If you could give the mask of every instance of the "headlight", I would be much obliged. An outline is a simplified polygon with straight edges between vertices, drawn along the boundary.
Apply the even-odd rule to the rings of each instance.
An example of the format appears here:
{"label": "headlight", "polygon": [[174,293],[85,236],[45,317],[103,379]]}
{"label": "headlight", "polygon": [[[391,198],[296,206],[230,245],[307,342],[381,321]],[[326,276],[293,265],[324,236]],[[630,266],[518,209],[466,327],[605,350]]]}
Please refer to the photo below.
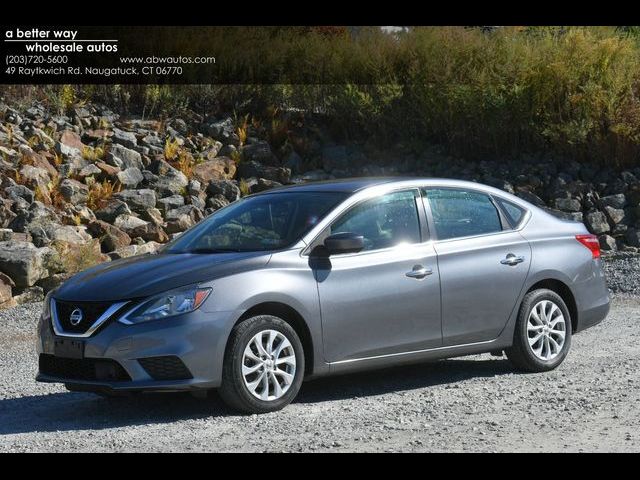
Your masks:
{"label": "headlight", "polygon": [[208,297],[211,292],[211,288],[187,287],[189,288],[178,289],[152,297],[128,312],[119,319],[120,322],[129,325],[166,318],[191,312],[199,308]]}

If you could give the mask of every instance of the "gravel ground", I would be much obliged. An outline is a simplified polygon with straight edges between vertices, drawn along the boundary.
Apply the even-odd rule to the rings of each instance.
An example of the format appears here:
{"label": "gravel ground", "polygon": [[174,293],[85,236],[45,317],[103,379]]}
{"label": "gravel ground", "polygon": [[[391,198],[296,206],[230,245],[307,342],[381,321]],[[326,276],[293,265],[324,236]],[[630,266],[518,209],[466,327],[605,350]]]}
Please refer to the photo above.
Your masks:
{"label": "gravel ground", "polygon": [[371,451],[640,451],[640,297],[616,296],[607,321],[576,336],[569,357],[559,369],[545,374],[514,374],[507,359],[481,355],[374,372],[306,382],[297,400],[283,411],[259,416],[239,416],[227,410],[217,398],[200,400],[185,394],[154,394],[107,400],[90,394],[66,392],[61,385],[36,383],[35,326],[41,304],[34,304],[0,312],[0,451]]}
{"label": "gravel ground", "polygon": [[618,293],[640,295],[640,255],[632,253],[619,252],[615,254],[606,256],[603,263],[605,273],[610,291],[614,293]]}

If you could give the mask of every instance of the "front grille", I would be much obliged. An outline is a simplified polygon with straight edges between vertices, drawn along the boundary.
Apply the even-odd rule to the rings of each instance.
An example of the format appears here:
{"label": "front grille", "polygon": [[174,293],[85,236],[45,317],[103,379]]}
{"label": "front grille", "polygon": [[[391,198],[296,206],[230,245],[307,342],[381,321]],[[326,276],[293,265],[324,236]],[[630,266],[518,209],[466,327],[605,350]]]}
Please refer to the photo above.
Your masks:
{"label": "front grille", "polygon": [[[85,333],[95,322],[111,305],[111,303],[79,302],[68,302],[55,300],[56,307],[57,319],[64,332],[79,334]],[[73,325],[71,321],[71,316],[76,310],[80,311],[82,315],[82,319],[77,325]]]}
{"label": "front grille", "polygon": [[180,380],[193,378],[191,373],[181,360],[181,359],[175,356],[161,356],[157,357],[150,357],[138,359],[138,361],[147,373],[155,380]]}
{"label": "front grille", "polygon": [[63,358],[41,353],[39,357],[39,370],[42,374],[67,380],[102,381],[131,381],[131,377],[118,362],[108,359],[95,359],[89,358],[81,359]]}

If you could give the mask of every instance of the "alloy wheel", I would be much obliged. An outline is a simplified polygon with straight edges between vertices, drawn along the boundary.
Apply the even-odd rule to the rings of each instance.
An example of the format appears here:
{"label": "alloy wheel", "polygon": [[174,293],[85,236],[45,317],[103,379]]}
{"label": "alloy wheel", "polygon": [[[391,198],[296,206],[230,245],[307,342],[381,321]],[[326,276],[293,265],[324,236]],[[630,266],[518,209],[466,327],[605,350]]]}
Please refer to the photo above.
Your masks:
{"label": "alloy wheel", "polygon": [[253,396],[264,401],[273,401],[282,397],[289,389],[294,380],[296,371],[296,361],[295,352],[291,343],[284,334],[278,331],[269,329],[261,331],[252,337],[244,350],[242,362],[242,375],[246,387]]}
{"label": "alloy wheel", "polygon": [[565,343],[566,331],[566,324],[564,316],[560,307],[550,300],[542,300],[534,305],[530,312],[527,324],[527,329],[528,343],[534,355],[541,360],[548,361],[553,359],[559,355]]}

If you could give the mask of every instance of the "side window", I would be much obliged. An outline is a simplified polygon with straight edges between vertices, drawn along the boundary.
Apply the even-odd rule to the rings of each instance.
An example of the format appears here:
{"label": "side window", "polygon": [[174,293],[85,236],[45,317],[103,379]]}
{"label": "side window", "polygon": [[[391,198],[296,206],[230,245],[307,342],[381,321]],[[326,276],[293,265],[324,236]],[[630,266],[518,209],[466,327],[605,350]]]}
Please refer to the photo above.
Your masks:
{"label": "side window", "polygon": [[522,220],[524,216],[526,211],[521,207],[513,203],[508,201],[501,198],[496,198],[497,202],[503,210],[509,222],[512,227],[516,227]]}
{"label": "side window", "polygon": [[435,229],[438,239],[448,239],[492,233],[502,231],[502,226],[498,211],[488,195],[476,192],[454,189],[443,189],[431,188],[425,190],[433,216]]}
{"label": "side window", "polygon": [[354,207],[337,220],[331,227],[331,234],[342,232],[349,232],[363,235],[365,245],[364,250],[373,250],[391,247],[403,243],[413,244],[421,242],[419,219],[416,204],[417,191],[403,191],[388,194],[364,202]]}

